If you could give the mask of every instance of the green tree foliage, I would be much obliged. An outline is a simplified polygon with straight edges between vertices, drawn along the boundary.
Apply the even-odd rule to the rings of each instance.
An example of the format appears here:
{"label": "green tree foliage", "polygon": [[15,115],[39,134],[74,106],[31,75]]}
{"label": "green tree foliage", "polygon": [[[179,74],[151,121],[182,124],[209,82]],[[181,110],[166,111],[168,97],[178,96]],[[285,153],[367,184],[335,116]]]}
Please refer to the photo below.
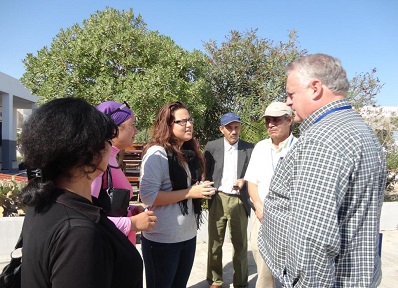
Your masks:
{"label": "green tree foliage", "polygon": [[108,8],[104,11],[95,13],[80,26],[76,24],[66,30],[62,30],[53,40],[50,47],[45,47],[38,51],[37,55],[28,54],[24,61],[26,71],[22,78],[22,82],[35,94],[39,97],[39,103],[43,103],[55,98],[71,96],[83,98],[94,105],[106,100],[127,101],[138,116],[138,128],[144,130],[141,141],[145,141],[149,134],[146,129],[153,124],[157,112],[165,102],[179,100],[184,102],[188,105],[195,120],[196,131],[198,135],[202,135],[206,125],[202,116],[214,101],[210,96],[208,85],[202,75],[206,73],[209,57],[197,50],[189,52],[176,45],[172,39],[155,31],[149,31],[140,15],[135,17],[133,10],[123,11]]}
{"label": "green tree foliage", "polygon": [[[165,102],[179,100],[187,103],[195,120],[195,132],[202,145],[220,136],[218,129],[220,116],[231,110],[241,116],[244,124],[242,134],[242,138],[255,143],[267,136],[262,122],[260,118],[266,106],[273,101],[285,101],[285,66],[294,59],[307,53],[297,46],[297,34],[294,30],[289,33],[287,43],[258,38],[256,29],[245,32],[231,31],[224,42],[220,45],[211,40],[204,44],[205,54],[197,50],[189,52],[176,45],[171,38],[160,34],[156,31],[149,31],[140,15],[135,16],[133,10],[123,11],[108,8],[92,15],[80,25],[76,24],[55,36],[50,47],[44,47],[35,54],[29,53],[24,60],[26,71],[21,80],[31,91],[39,97],[39,105],[55,98],[70,96],[83,98],[95,105],[107,100],[127,101],[138,116],[138,126],[142,133],[138,135],[137,141],[145,142],[150,136],[149,130],[155,119],[157,112]],[[383,86],[376,76],[376,68],[370,72],[357,75],[351,80],[351,88],[348,95],[356,109],[376,103],[375,97]],[[387,147],[387,151],[396,151]]]}
{"label": "green tree foliage", "polygon": [[398,181],[398,146],[396,145],[391,145],[386,151],[386,156],[388,172],[386,184],[386,191],[384,199],[384,201],[398,201],[398,193],[396,190],[396,185]]}
{"label": "green tree foliage", "polygon": [[205,49],[211,59],[209,75],[207,75],[213,97],[217,99],[217,104],[213,106],[214,111],[208,116],[214,119],[210,122],[218,124],[221,115],[230,111],[237,113],[243,121],[244,129],[241,134],[243,138],[256,143],[265,136],[264,127],[260,120],[266,106],[275,101],[282,101],[285,93],[285,67],[289,62],[306,53],[298,48],[296,44],[296,31],[290,31],[288,43],[280,42],[276,44],[272,40],[258,38],[256,29],[243,33],[236,31],[231,31],[225,42],[219,45],[214,41],[205,42]]}
{"label": "green tree foliage", "polygon": [[388,174],[386,188],[385,201],[398,201],[398,194],[395,187],[398,180],[398,147],[393,137],[393,132],[398,130],[398,118],[396,114],[381,107],[365,106],[366,107],[361,107],[360,112],[366,122],[373,128],[381,143],[385,152],[387,163]]}
{"label": "green tree foliage", "polygon": [[396,114],[381,107],[378,107],[375,98],[382,88],[383,85],[376,75],[377,71],[375,67],[371,72],[361,73],[353,77],[350,82],[350,89],[347,96],[356,110],[360,113],[368,124],[373,128],[381,143],[385,152],[388,172],[385,197],[385,201],[398,201],[398,194],[395,187],[398,180],[398,147],[393,137],[393,132],[398,130],[398,118]]}
{"label": "green tree foliage", "polygon": [[377,70],[374,67],[371,72],[361,73],[356,75],[351,79],[350,84],[350,89],[347,96],[350,100],[354,108],[358,111],[363,107],[368,106],[375,106],[376,102],[375,98],[382,88],[384,84],[382,84],[376,75]]}
{"label": "green tree foliage", "polygon": [[[254,143],[267,137],[264,125],[260,118],[267,106],[272,102],[285,100],[285,68],[288,63],[308,53],[304,50],[300,50],[296,43],[297,37],[295,30],[291,32],[287,43],[280,42],[275,45],[273,41],[258,38],[256,29],[245,33],[241,33],[237,31],[231,31],[225,42],[219,45],[214,41],[205,42],[205,49],[210,58],[210,67],[207,79],[211,87],[211,92],[217,103],[212,107],[213,111],[206,116],[212,131],[216,131],[221,114],[231,111],[237,113],[243,121],[243,129],[240,137]],[[390,174],[387,188],[391,190],[398,178],[398,150],[391,133],[398,128],[396,115],[386,121],[382,110],[375,110],[372,116],[374,125],[371,124],[379,138],[386,152],[387,163]],[[350,81],[350,87],[347,97],[351,102],[354,108],[359,112],[366,106],[376,106],[375,98],[383,86],[376,74],[376,69],[372,69],[372,71],[355,75]],[[293,134],[299,137],[299,125],[295,124]],[[220,136],[215,133],[214,138]]]}

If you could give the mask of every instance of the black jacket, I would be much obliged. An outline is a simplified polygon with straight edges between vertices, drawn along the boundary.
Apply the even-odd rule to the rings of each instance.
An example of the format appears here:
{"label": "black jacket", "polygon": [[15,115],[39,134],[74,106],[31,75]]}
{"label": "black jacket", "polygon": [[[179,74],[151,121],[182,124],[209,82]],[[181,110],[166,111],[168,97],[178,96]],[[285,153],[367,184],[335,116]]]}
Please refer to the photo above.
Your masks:
{"label": "black jacket", "polygon": [[[205,148],[204,155],[206,162],[206,180],[214,181],[214,187],[219,187],[221,184],[223,170],[224,160],[224,137],[216,140],[208,142]],[[239,140],[238,145],[238,152],[237,179],[244,178],[244,177],[254,146],[254,144],[241,140]],[[240,191],[240,198],[244,205],[248,216],[250,215],[251,207],[251,203],[249,195],[247,189],[246,183]],[[209,206],[210,207],[213,201],[213,199],[208,200]]]}
{"label": "black jacket", "polygon": [[22,287],[36,288],[55,287],[72,287],[76,288],[83,287],[112,287],[116,288],[129,287],[142,287],[143,275],[143,266],[140,254],[123,233],[121,233],[99,208],[86,199],[74,193],[61,190],[56,202],[52,203],[46,210],[40,213],[36,213],[33,208],[29,208],[25,217],[23,228]]}

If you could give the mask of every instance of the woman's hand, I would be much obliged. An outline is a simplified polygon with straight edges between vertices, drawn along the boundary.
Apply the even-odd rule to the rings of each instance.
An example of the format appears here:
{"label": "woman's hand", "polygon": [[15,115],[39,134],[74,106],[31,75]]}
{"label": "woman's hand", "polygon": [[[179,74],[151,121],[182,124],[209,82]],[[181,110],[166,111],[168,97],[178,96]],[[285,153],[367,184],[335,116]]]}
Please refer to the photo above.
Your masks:
{"label": "woman's hand", "polygon": [[200,183],[198,182],[194,185],[190,187],[188,193],[187,198],[193,198],[210,199],[215,193],[216,189],[212,186],[215,182],[205,181]]}
{"label": "woman's hand", "polygon": [[188,188],[178,190],[168,191],[159,191],[157,196],[155,200],[152,204],[152,206],[159,206],[173,204],[183,200],[195,198],[204,199],[211,199],[211,196],[215,194],[216,188],[212,187],[214,182],[206,181],[202,183],[197,183]]}
{"label": "woman's hand", "polygon": [[131,215],[134,216],[145,211],[145,208],[141,205],[130,205],[129,210],[131,211]]}
{"label": "woman's hand", "polygon": [[155,216],[153,211],[146,211],[130,217],[131,223],[131,230],[138,231],[148,231],[152,230],[155,225],[157,220],[157,216]]}

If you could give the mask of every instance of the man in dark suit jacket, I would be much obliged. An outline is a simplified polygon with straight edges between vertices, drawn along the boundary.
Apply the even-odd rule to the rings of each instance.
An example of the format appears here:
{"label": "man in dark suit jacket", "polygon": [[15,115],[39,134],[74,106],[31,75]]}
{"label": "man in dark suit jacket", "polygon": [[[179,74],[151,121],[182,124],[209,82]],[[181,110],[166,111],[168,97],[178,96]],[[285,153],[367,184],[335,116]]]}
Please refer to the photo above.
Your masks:
{"label": "man in dark suit jacket", "polygon": [[223,284],[222,271],[222,248],[225,237],[225,233],[228,221],[231,235],[231,241],[234,247],[233,264],[234,271],[233,282],[234,287],[248,287],[247,233],[248,219],[251,207],[246,183],[244,177],[254,145],[239,139],[241,127],[241,120],[235,113],[228,113],[222,116],[220,130],[224,137],[207,143],[204,154],[206,161],[206,180],[213,181],[217,192],[213,198],[208,202],[209,206],[208,233],[209,237],[208,248],[207,280],[212,288],[221,287]]}

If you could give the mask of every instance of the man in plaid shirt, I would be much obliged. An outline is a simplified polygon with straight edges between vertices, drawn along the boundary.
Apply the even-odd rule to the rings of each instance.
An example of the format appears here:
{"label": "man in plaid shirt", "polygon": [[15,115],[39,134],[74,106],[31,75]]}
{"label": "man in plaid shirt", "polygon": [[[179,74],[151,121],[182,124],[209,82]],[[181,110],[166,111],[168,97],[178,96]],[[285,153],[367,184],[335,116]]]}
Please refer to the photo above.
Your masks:
{"label": "man in plaid shirt", "polygon": [[344,98],[349,88],[346,72],[342,67],[339,60],[325,54],[315,54],[302,57],[289,64],[286,69],[288,78],[286,86],[287,96],[286,104],[292,107],[295,112],[295,121],[302,122],[300,129],[301,135],[298,141],[278,165],[270,185],[270,190],[264,202],[264,213],[258,241],[261,254],[276,278],[286,287],[377,287],[381,280],[381,265],[378,253],[379,237],[379,223],[385,186],[386,172],[385,156],[382,147],[373,131],[352,108]]}

